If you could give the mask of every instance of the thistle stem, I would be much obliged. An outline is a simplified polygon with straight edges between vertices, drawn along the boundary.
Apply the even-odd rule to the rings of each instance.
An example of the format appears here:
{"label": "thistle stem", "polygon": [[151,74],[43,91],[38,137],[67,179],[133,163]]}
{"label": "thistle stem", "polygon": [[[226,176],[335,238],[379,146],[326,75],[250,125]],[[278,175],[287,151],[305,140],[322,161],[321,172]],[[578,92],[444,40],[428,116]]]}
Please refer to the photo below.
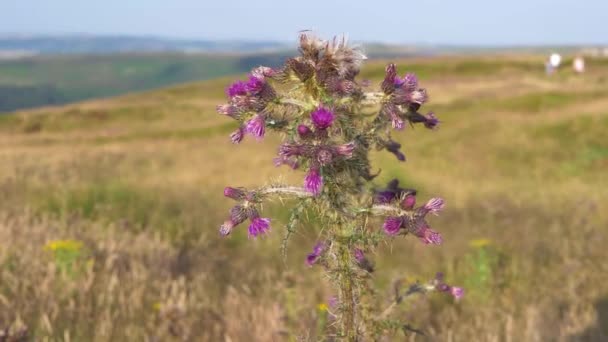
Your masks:
{"label": "thistle stem", "polygon": [[311,197],[314,195],[307,191],[303,188],[291,186],[287,186],[285,187],[273,187],[262,189],[261,192],[263,194],[278,194],[293,195],[299,197]]}
{"label": "thistle stem", "polygon": [[340,275],[338,279],[338,284],[340,293],[341,313],[341,332],[346,341],[353,342],[357,340],[356,315],[355,305],[356,305],[357,298],[353,282],[353,274],[351,271],[351,263],[352,254],[347,243],[341,243],[339,247],[338,267],[340,268]]}

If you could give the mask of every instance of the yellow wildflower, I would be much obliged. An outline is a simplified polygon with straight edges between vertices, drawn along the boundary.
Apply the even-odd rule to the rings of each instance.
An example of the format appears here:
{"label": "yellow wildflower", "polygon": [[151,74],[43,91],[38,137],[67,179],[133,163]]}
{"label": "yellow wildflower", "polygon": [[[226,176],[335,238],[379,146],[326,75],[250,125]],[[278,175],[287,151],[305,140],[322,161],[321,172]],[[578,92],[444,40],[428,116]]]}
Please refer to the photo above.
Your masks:
{"label": "yellow wildflower", "polygon": [[81,250],[83,246],[82,242],[75,240],[53,240],[46,243],[44,249],[52,251],[68,251],[77,252]]}
{"label": "yellow wildflower", "polygon": [[492,242],[490,239],[482,238],[480,239],[475,239],[470,241],[469,244],[472,247],[476,248],[480,248],[488,246],[492,244]]}

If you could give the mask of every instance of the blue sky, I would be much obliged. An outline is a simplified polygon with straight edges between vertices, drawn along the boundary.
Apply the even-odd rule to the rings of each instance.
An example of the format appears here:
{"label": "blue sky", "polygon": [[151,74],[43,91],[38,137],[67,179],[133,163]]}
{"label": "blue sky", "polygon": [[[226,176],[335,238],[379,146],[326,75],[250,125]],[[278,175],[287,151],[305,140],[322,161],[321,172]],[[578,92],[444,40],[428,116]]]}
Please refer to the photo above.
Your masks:
{"label": "blue sky", "polygon": [[150,35],[179,38],[268,40],[293,41],[300,30],[313,29],[325,36],[346,33],[354,40],[400,43],[426,43],[487,45],[514,45],[608,43],[608,0],[506,0],[502,1],[480,0],[403,0],[399,1],[351,0],[250,1],[232,0],[106,0],[98,1],[76,0],[0,0],[0,33],[73,33]]}

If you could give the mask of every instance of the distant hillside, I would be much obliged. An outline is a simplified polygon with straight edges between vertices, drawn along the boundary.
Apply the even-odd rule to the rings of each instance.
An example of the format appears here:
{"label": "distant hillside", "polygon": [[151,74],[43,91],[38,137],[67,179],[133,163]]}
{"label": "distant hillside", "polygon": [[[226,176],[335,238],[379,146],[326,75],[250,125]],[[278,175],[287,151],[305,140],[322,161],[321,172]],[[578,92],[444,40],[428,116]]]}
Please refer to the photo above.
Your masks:
{"label": "distant hillside", "polygon": [[275,66],[281,64],[288,55],[279,53],[247,55],[166,53],[146,54],[137,54],[39,56],[8,60],[0,60],[0,112],[4,112],[41,106],[63,104],[86,99],[118,95],[135,91],[147,90],[180,83],[213,78],[247,71],[258,65],[266,65]]}
{"label": "distant hillside", "polygon": [[284,49],[287,44],[273,41],[237,41],[192,40],[161,38],[157,37],[113,36],[79,35],[51,36],[36,35],[5,35],[0,37],[0,51],[19,51],[25,53],[50,54],[109,54],[123,52],[174,52],[178,51],[193,52],[254,52]]}

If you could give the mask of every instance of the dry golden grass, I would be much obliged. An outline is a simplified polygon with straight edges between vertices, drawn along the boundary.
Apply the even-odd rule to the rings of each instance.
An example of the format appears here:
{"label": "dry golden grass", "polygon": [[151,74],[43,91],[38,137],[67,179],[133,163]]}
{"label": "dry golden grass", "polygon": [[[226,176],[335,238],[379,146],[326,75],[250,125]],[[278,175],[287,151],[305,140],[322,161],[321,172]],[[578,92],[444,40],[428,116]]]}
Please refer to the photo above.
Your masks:
{"label": "dry golden grass", "polygon": [[[300,184],[303,174],[271,166],[279,136],[271,136],[261,143],[250,140],[236,147],[226,139],[234,124],[214,112],[228,78],[152,92],[28,112],[0,118],[0,325],[14,332],[25,326],[34,340],[107,341],[273,341],[318,340],[323,324],[332,324],[328,313],[317,308],[333,294],[316,269],[305,268],[303,260],[320,229],[311,216],[290,242],[285,261],[278,250],[284,234],[282,203],[274,203],[264,209],[275,219],[272,234],[266,239],[248,240],[242,228],[228,239],[221,240],[216,231],[231,204],[221,196],[224,185],[254,186],[277,178]],[[376,256],[376,285],[387,295],[394,279],[427,280],[438,270],[467,289],[467,296],[458,304],[440,296],[414,299],[402,306],[397,315],[427,335],[395,336],[394,341],[600,341],[608,339],[608,250],[608,172],[608,62],[589,61],[589,73],[579,76],[565,70],[551,78],[543,75],[542,58],[511,56],[402,61],[400,71],[416,70],[433,98],[427,108],[435,110],[443,122],[440,131],[408,130],[399,135],[409,162],[399,164],[388,154],[373,154],[373,161],[382,170],[377,185],[397,176],[405,185],[418,187],[420,200],[440,194],[449,206],[432,223],[444,236],[445,244],[437,249],[422,245],[413,239],[387,240],[387,248]],[[83,243],[81,248],[52,251],[48,242],[65,240]],[[362,75],[375,81],[381,76],[382,63],[371,63]],[[488,239],[487,245],[470,241]]]}

